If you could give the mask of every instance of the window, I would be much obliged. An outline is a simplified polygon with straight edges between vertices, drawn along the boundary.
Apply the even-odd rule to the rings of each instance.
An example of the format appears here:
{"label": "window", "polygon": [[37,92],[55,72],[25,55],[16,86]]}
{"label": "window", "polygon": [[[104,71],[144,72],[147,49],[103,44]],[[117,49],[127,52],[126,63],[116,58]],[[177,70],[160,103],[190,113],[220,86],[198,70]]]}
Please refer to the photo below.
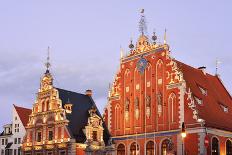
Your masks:
{"label": "window", "polygon": [[137,146],[135,142],[133,142],[130,147],[130,155],[135,155],[139,154],[139,146],[137,143]]}
{"label": "window", "polygon": [[61,151],[60,150],[59,155],[65,155],[67,153],[65,151]]}
{"label": "window", "polygon": [[117,148],[117,155],[125,155],[125,146],[123,144],[119,144]]}
{"label": "window", "polygon": [[49,131],[49,133],[48,140],[51,141],[53,140],[53,131]]}
{"label": "window", "polygon": [[97,131],[93,131],[93,136],[92,134],[93,138],[93,141],[97,141]]}
{"label": "window", "polygon": [[41,135],[42,137],[41,132],[38,132],[37,135],[37,142],[41,142],[41,137],[42,139]]}
{"label": "window", "polygon": [[14,144],[17,144],[17,138],[14,138]]}
{"label": "window", "polygon": [[18,155],[21,155],[21,151],[19,147],[18,150]]}
{"label": "window", "polygon": [[4,145],[4,139],[2,139],[2,145]]}
{"label": "window", "polygon": [[15,120],[17,120],[17,117],[15,117]]}
{"label": "window", "polygon": [[9,144],[8,143],[8,139],[6,137],[5,141],[5,145]]}
{"label": "window", "polygon": [[219,155],[219,142],[217,138],[215,137],[213,137],[212,140],[212,151],[211,149],[212,155]]}
{"label": "window", "polygon": [[229,140],[227,140],[226,143],[226,155],[232,155],[232,142]]}
{"label": "window", "polygon": [[18,144],[21,144],[21,138],[18,138]]}
{"label": "window", "polygon": [[153,141],[149,141],[146,145],[146,154],[149,155],[154,155],[154,142]]}
{"label": "window", "polygon": [[17,149],[14,149],[14,155],[17,155]]}
{"label": "window", "polygon": [[177,110],[176,99],[176,95],[173,93],[171,93],[168,98],[169,110],[169,114],[170,118],[169,118],[171,123],[173,123],[177,121]]}
{"label": "window", "polygon": [[19,132],[19,124],[15,124],[15,132]]}
{"label": "window", "polygon": [[4,155],[4,150],[2,148],[1,152],[1,155]]}
{"label": "window", "polygon": [[173,147],[173,143],[171,139],[167,139],[163,140],[163,141],[161,145],[161,155],[166,155],[172,152],[169,151],[171,151]]}

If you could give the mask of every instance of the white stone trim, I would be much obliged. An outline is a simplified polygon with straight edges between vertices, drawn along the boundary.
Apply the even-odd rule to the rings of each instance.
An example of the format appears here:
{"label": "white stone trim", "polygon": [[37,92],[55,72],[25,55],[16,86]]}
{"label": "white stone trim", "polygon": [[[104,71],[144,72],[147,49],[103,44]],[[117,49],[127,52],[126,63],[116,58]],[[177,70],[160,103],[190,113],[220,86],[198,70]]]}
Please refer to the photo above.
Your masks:
{"label": "white stone trim", "polygon": [[183,127],[182,126],[183,121],[184,123],[184,105],[185,101],[184,103],[184,98],[186,90],[186,82],[182,82],[182,84],[178,87],[180,91],[179,92],[179,128]]}

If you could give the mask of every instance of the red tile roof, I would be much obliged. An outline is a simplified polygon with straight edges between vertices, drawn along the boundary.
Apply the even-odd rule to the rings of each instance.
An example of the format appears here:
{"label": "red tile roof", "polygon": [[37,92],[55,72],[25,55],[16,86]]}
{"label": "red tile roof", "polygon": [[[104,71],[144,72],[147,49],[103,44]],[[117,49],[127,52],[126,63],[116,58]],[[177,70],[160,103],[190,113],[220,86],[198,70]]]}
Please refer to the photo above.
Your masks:
{"label": "red tile roof", "polygon": [[31,114],[32,110],[30,109],[26,109],[28,108],[21,107],[14,105],[15,108],[17,113],[18,113],[19,116],[21,121],[22,121],[22,122],[25,128],[25,125],[26,127],[29,120],[29,115]]}
{"label": "red tile roof", "polygon": [[[226,89],[221,81],[218,76],[211,75],[207,73],[205,74],[199,69],[194,68],[185,64],[175,60],[176,61],[179,68],[183,73],[184,79],[186,82],[187,88],[191,88],[190,89],[193,95],[203,100],[203,104],[202,105],[198,105],[196,101],[196,107],[198,111],[199,117],[205,120],[205,126],[220,129],[231,131],[232,131],[232,98],[228,91]],[[228,113],[224,112],[220,104],[224,105],[224,106],[228,107]],[[203,88],[207,91],[207,95],[202,94],[201,89],[200,91],[199,86]]]}

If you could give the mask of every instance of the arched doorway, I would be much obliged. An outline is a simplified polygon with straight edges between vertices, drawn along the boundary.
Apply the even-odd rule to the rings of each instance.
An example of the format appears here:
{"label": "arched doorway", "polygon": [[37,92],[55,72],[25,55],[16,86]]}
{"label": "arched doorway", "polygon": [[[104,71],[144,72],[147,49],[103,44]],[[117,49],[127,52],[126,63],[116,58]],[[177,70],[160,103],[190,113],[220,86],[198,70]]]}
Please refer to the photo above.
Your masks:
{"label": "arched doorway", "polygon": [[[133,142],[130,147],[130,155],[137,155],[139,151],[139,146],[138,143],[136,147],[136,142]],[[137,149],[137,154],[136,152]]]}
{"label": "arched doorway", "polygon": [[154,142],[153,141],[149,141],[148,143],[147,141],[146,148],[146,155],[154,155]]}
{"label": "arched doorway", "polygon": [[117,148],[117,155],[125,155],[125,146],[123,144],[119,144]]}
{"label": "arched doorway", "polygon": [[212,140],[212,150],[211,148],[212,155],[219,155],[220,154],[219,149],[219,142],[217,138],[215,137],[213,137]]}
{"label": "arched doorway", "polygon": [[226,143],[226,155],[232,155],[232,142],[229,140],[227,140]]}

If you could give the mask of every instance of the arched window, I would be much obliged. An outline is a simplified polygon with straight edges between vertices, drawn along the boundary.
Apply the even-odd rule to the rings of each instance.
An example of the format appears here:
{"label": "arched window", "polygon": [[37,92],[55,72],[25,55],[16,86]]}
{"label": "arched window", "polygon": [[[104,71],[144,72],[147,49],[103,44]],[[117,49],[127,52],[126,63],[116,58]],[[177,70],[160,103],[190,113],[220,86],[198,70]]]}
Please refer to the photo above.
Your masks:
{"label": "arched window", "polygon": [[226,155],[232,155],[232,144],[231,140],[227,140],[226,143]]}
{"label": "arched window", "polygon": [[137,121],[139,118],[139,98],[137,96],[135,99],[135,117]]}
{"label": "arched window", "polygon": [[123,144],[119,144],[117,148],[117,155],[125,155],[125,146]]}
{"label": "arched window", "polygon": [[43,111],[40,112],[44,112],[45,110],[45,101],[42,101],[42,106],[41,110]]}
{"label": "arched window", "polygon": [[171,93],[168,98],[169,107],[169,111],[170,121],[171,123],[176,122],[177,116],[176,100],[176,95],[173,93]]}
{"label": "arched window", "polygon": [[46,110],[49,111],[50,110],[49,101],[48,99],[46,102]]}
{"label": "arched window", "polygon": [[153,141],[149,141],[146,145],[146,155],[154,155],[154,142]]}
{"label": "arched window", "polygon": [[116,129],[120,129],[120,120],[121,116],[120,118],[121,112],[120,114],[121,110],[120,106],[118,103],[115,107],[115,121],[116,119],[115,123],[115,127]]}
{"label": "arched window", "polygon": [[[138,144],[136,145],[136,142],[134,142],[131,144],[131,146],[130,146],[130,155],[136,155],[139,154],[139,145]],[[136,151],[137,150],[137,151]],[[136,153],[137,152],[137,153]]]}
{"label": "arched window", "polygon": [[219,142],[217,138],[215,137],[213,137],[212,140],[212,145],[211,149],[212,147],[211,153],[212,151],[212,155],[219,155],[220,154],[219,149]]}
{"label": "arched window", "polygon": [[173,152],[173,143],[171,139],[167,139],[163,140],[163,141],[161,145],[161,155],[167,155],[172,152]]}

